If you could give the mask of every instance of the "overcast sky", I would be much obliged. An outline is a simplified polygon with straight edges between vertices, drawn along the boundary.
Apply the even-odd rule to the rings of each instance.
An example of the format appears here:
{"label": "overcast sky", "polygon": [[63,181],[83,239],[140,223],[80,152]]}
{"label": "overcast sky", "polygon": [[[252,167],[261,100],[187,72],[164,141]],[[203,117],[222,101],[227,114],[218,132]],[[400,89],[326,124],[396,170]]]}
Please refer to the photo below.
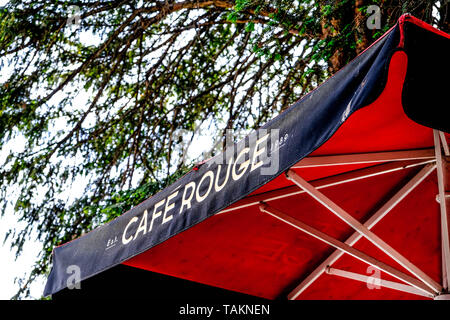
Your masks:
{"label": "overcast sky", "polygon": [[[9,242],[0,247],[0,299],[4,300],[9,299],[17,292],[18,285],[13,283],[16,277],[23,277],[24,274],[28,274],[32,267],[41,245],[31,241],[26,243],[23,254],[15,261],[15,255],[11,251]],[[9,228],[17,224],[17,219],[13,216],[11,212],[7,212],[5,216],[0,221],[0,238],[2,241]],[[32,298],[39,299],[42,295],[45,283],[44,279],[39,280],[31,286],[31,292]]]}
{"label": "overcast sky", "polygon": [[[3,244],[3,240],[9,229],[13,228],[22,229],[17,219],[14,215],[12,207],[6,209],[5,216],[0,218],[0,300],[10,299],[17,291],[19,285],[15,283],[15,278],[22,278],[32,270],[33,265],[42,246],[39,242],[35,241],[33,237],[27,242],[21,255],[15,260],[15,253],[10,250],[10,240]],[[213,143],[210,130],[205,128],[200,136],[195,139],[189,151],[190,156],[195,158],[201,156],[202,152],[208,150],[213,147]],[[13,148],[17,151],[26,143],[19,138],[17,138],[0,147],[3,149],[0,153],[0,164],[4,161],[6,157]],[[39,299],[42,295],[46,280],[44,277],[31,285],[31,299]],[[83,193],[84,187],[84,183],[74,183],[70,189],[70,195],[79,195]],[[11,73],[12,69],[5,66],[0,71],[0,83]],[[82,40],[88,44],[99,40],[92,36],[87,36],[81,35]],[[80,100],[86,100],[87,96],[83,95],[77,98],[79,99],[78,103],[84,103]],[[13,190],[8,190],[9,195],[13,197],[18,193]],[[7,0],[0,0],[0,6],[6,5]],[[39,197],[39,193],[35,196]]]}
{"label": "overcast sky", "polygon": [[[4,300],[9,299],[17,292],[18,285],[13,282],[16,277],[22,277],[31,270],[41,245],[39,243],[31,241],[27,242],[24,248],[23,254],[16,260],[15,255],[11,250],[9,241],[3,244],[3,239],[10,228],[18,225],[17,219],[11,210],[6,210],[5,216],[0,219],[0,299]],[[44,279],[42,279],[31,286],[31,293],[33,298],[40,298],[42,295],[45,283]],[[0,79],[8,73],[7,67],[0,69]],[[0,0],[0,6],[4,5],[9,1],[5,0]],[[0,155],[0,159],[4,156]]]}

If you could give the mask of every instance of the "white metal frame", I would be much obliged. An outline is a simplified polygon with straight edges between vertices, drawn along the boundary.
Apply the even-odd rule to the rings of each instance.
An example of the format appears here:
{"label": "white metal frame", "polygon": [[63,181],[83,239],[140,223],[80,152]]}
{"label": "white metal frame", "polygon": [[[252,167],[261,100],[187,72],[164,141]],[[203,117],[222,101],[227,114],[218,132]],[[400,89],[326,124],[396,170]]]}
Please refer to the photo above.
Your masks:
{"label": "white metal frame", "polygon": [[[338,249],[325,260],[311,273],[288,295],[288,299],[295,299],[324,272],[360,281],[367,281],[369,277],[351,272],[329,267],[334,263],[345,253],[376,267],[407,283],[408,285],[385,280],[381,280],[381,285],[392,289],[435,298],[449,295],[448,288],[450,281],[450,242],[448,221],[449,205],[446,200],[449,195],[445,189],[449,184],[444,173],[448,168],[448,159],[450,152],[444,133],[433,130],[435,148],[397,151],[309,157],[302,160],[288,170],[285,176],[298,187],[291,186],[248,197],[234,206],[221,212],[228,212],[254,205],[260,203],[260,210]],[[438,189],[438,197],[440,204],[442,240],[442,265],[443,281],[442,286],[435,281],[370,230],[435,169],[437,167]],[[323,188],[399,170],[418,165],[423,165],[422,169],[409,181],[366,222],[362,224],[318,190]],[[266,202],[299,194],[304,192],[308,194],[357,231],[344,242],[337,240],[270,206]],[[308,182],[291,169],[298,168],[336,165],[358,164],[363,163],[383,163],[378,165]],[[352,247],[362,237],[366,238],[416,277],[412,277]]]}
{"label": "white metal frame", "polygon": [[442,292],[442,286],[435,281],[388,244],[374,233],[326,196],[302,178],[293,170],[289,170],[287,176],[287,177],[320,203],[327,208],[338,217],[354,229],[389,256],[411,273],[436,292]]}
{"label": "white metal frame", "polygon": [[[441,140],[441,142],[444,152],[445,156],[450,156],[450,151],[449,146],[446,140],[445,135],[442,131],[439,131],[439,135]],[[434,130],[434,134],[435,134],[437,130]],[[435,141],[435,145],[436,147],[436,143]]]}
{"label": "white metal frame", "polygon": [[386,264],[330,236],[274,208],[264,203],[260,204],[260,210],[267,213],[281,221],[290,225],[297,229],[302,231],[352,256],[359,260],[364,262],[377,268],[401,280],[426,293],[434,294],[434,291],[431,290],[420,281]]}
{"label": "white metal frame", "polygon": [[444,135],[436,130],[433,130],[434,141],[435,145],[435,152],[437,169],[439,201],[441,217],[441,231],[442,253],[442,264],[443,286],[447,291],[450,280],[450,252],[449,237],[448,216],[449,210],[446,198],[445,186],[446,180],[445,182],[444,170],[447,165],[446,159],[442,156],[441,145],[444,145],[444,152],[448,154],[448,147]]}
{"label": "white metal frame", "polygon": [[[430,163],[434,163],[435,159],[422,160],[418,161],[412,161],[410,159],[406,160],[375,165],[372,166],[343,173],[332,176],[311,181],[311,185],[318,189],[325,188],[376,176],[414,167],[424,165]],[[262,201],[268,202],[300,194],[306,192],[294,185],[278,189],[247,197],[241,200],[235,204],[221,211],[217,214],[225,213],[252,206],[257,205]]]}
{"label": "white metal frame", "polygon": [[426,149],[420,149],[399,151],[381,152],[336,155],[322,156],[315,156],[307,157],[295,164],[291,169],[309,167],[336,165],[342,165],[355,164],[368,163],[392,161],[413,160],[434,159],[434,148],[428,148]]}
{"label": "white metal frame", "polygon": [[[369,229],[371,229],[380,221],[403,199],[418,185],[435,169],[435,163],[431,164],[428,164],[421,170],[396,193],[378,210],[363,224]],[[326,259],[304,280],[287,296],[291,300],[295,299],[325,271],[327,267],[334,263],[343,255],[343,251],[336,250]],[[359,232],[356,232],[348,238],[345,243],[352,246],[363,237]]]}
{"label": "white metal frame", "polygon": [[[428,293],[424,293],[424,292],[413,287],[409,285],[405,285],[400,283],[386,280],[382,279],[377,279],[376,285],[413,294],[427,297],[434,298],[434,295]],[[370,281],[375,280],[369,276],[347,271],[334,268],[328,266],[325,272],[328,274],[334,275],[363,282],[366,283],[370,283]]]}

